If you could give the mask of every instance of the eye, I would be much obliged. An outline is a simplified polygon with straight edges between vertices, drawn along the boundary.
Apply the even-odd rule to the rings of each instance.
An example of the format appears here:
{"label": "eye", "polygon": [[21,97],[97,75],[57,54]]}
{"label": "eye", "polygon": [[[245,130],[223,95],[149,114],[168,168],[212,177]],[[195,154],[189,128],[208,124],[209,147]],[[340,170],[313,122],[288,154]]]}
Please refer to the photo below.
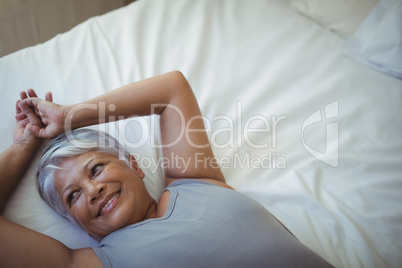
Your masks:
{"label": "eye", "polygon": [[71,205],[76,199],[78,197],[79,191],[75,190],[76,191],[73,191],[68,195],[67,200],[68,203],[71,207]]}
{"label": "eye", "polygon": [[100,169],[103,165],[102,163],[99,163],[95,165],[91,168],[91,176],[93,176],[97,175]]}

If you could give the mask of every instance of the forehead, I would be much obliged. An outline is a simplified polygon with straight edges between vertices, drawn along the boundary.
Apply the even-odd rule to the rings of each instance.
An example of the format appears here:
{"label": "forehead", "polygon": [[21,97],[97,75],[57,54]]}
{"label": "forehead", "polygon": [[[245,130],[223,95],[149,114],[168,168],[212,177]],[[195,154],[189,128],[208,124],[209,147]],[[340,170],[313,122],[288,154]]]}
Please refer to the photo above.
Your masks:
{"label": "forehead", "polygon": [[70,157],[65,158],[60,165],[61,170],[70,169],[74,167],[77,167],[86,165],[86,163],[92,159],[98,158],[101,159],[117,159],[117,157],[113,155],[98,151],[90,151],[76,156]]}
{"label": "forehead", "polygon": [[62,162],[59,167],[60,169],[57,170],[56,173],[65,172],[69,172],[78,168],[83,168],[87,163],[89,161],[94,158],[104,158],[110,156],[106,154],[101,152],[94,151],[90,151],[76,156],[70,157],[65,158]]}

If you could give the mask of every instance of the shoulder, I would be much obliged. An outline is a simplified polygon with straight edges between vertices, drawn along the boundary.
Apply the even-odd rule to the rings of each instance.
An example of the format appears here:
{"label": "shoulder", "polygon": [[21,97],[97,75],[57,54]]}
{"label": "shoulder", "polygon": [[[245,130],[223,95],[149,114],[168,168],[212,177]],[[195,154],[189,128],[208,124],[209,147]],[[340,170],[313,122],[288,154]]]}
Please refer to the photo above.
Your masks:
{"label": "shoulder", "polygon": [[221,187],[233,190],[235,190],[235,189],[231,187],[231,186],[224,182],[219,180],[207,178],[195,178],[181,179],[183,178],[178,179],[170,178],[166,178],[167,187],[171,185],[172,185],[173,182],[178,182],[184,180],[192,180],[196,182],[197,181],[202,181],[210,183]]}
{"label": "shoulder", "polygon": [[166,189],[161,196],[158,202],[157,215],[157,217],[163,217],[166,213],[169,207],[170,199],[171,194],[169,190],[169,186],[175,186],[174,182],[178,182],[183,181],[189,182],[193,181],[195,184],[200,181],[206,182],[220,187],[232,190],[234,190],[233,188],[224,182],[212,179],[204,178],[202,179],[168,179],[165,181],[169,182]]}

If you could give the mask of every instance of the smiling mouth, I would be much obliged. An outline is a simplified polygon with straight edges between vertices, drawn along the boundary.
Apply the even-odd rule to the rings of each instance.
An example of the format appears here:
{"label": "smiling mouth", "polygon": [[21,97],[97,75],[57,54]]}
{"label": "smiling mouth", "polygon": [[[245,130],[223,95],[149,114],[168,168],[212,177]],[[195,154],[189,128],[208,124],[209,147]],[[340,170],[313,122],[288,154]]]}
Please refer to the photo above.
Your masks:
{"label": "smiling mouth", "polygon": [[[120,196],[121,192],[121,190],[120,190],[115,193],[113,193],[106,197],[104,201],[100,204],[98,212],[97,217],[101,216],[111,208],[113,201],[117,199],[116,198]],[[109,201],[106,201],[107,200]]]}

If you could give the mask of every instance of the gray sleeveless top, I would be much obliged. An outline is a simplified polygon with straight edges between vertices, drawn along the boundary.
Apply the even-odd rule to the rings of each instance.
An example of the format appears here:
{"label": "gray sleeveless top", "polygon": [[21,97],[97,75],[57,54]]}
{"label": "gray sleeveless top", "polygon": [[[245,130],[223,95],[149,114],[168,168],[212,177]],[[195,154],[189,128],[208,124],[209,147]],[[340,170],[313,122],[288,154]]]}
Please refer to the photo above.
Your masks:
{"label": "gray sleeveless top", "polygon": [[170,191],[170,198],[167,212],[162,218],[150,219],[123,228],[109,235],[93,248],[104,267],[331,267],[328,263],[315,253],[301,243],[280,224],[262,205],[241,193],[205,182],[196,180],[180,180],[171,184],[166,190]]}

